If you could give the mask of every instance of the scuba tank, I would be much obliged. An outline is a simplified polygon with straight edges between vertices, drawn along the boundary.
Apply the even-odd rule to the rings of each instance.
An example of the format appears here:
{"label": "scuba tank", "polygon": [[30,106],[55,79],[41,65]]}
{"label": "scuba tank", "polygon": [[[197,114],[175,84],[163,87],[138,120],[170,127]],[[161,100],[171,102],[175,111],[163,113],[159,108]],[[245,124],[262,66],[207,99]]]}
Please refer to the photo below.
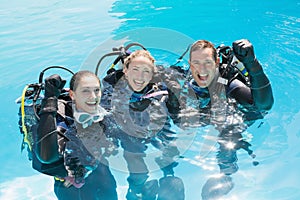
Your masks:
{"label": "scuba tank", "polygon": [[248,76],[248,72],[242,62],[241,62],[237,59],[235,55],[233,55],[231,65],[232,66],[238,69],[243,75],[247,77]]}
{"label": "scuba tank", "polygon": [[242,62],[239,61],[234,54],[232,49],[230,46],[226,46],[222,44],[216,48],[218,56],[219,56],[220,60],[219,70],[222,77],[228,80],[228,85],[235,79],[237,79],[241,81],[245,84],[249,86],[250,84],[249,76],[248,72]]}
{"label": "scuba tank", "polygon": [[28,156],[29,160],[32,160],[33,132],[36,131],[39,118],[37,114],[39,112],[40,106],[43,97],[44,96],[40,95],[41,85],[39,84],[28,84],[30,85],[26,85],[22,93],[22,96],[17,99],[15,103],[20,104],[18,115],[19,117],[19,122],[18,122],[20,130],[23,136],[23,140],[21,146],[21,151],[23,151],[27,146]]}

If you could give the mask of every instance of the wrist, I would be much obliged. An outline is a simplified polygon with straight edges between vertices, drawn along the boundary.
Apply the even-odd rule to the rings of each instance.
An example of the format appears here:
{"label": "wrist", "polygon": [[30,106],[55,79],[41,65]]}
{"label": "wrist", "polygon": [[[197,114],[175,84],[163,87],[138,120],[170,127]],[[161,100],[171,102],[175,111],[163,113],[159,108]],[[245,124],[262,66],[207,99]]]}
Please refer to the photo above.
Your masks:
{"label": "wrist", "polygon": [[46,98],[42,100],[41,111],[40,109],[40,114],[49,113],[56,113],[58,109],[58,102],[57,97],[48,97],[50,98]]}
{"label": "wrist", "polygon": [[246,68],[250,76],[258,76],[262,74],[264,74],[262,66],[260,64],[256,58],[253,61],[246,64],[245,65]]}
{"label": "wrist", "polygon": [[263,70],[258,70],[260,71],[250,72],[249,71],[249,75],[252,77],[257,77],[262,75],[266,75],[265,74]]}

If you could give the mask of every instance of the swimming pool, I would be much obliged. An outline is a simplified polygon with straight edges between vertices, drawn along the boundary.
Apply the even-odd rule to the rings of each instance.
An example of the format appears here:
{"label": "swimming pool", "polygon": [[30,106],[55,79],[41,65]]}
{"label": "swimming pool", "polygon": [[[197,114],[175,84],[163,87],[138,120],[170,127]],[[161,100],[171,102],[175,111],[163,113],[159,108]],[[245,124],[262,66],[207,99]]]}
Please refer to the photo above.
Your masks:
{"label": "swimming pool", "polygon": [[[154,0],[140,1],[114,1],[110,0],[98,2],[92,1],[41,1],[34,3],[28,0],[22,1],[13,0],[8,3],[2,2],[0,15],[2,20],[0,26],[1,54],[0,73],[4,77],[0,79],[1,97],[1,157],[2,163],[0,181],[0,199],[55,199],[52,190],[52,179],[37,173],[31,168],[26,156],[26,152],[20,153],[21,138],[17,124],[17,116],[18,108],[14,100],[20,96],[25,84],[37,81],[39,73],[44,67],[52,65],[63,65],[75,71],[82,67],[89,56],[96,49],[105,41],[114,36],[137,28],[156,27],[175,31],[194,39],[207,39],[216,44],[223,43],[229,45],[236,39],[247,38],[254,44],[255,51],[272,83],[275,100],[273,108],[263,121],[259,128],[260,121],[247,131],[253,136],[251,143],[260,164],[254,167],[251,163],[251,159],[243,151],[239,155],[239,171],[233,177],[235,185],[233,189],[224,199],[281,199],[295,200],[300,198],[300,173],[298,167],[300,163],[300,151],[298,147],[300,140],[300,105],[298,101],[300,94],[299,88],[300,66],[299,62],[300,30],[299,1],[293,0],[288,3],[277,0],[270,2],[257,0],[249,2],[219,0],[214,2],[200,1],[187,1],[179,0],[174,2]],[[200,199],[200,191],[206,179],[213,174],[215,169],[205,168],[201,162],[191,158],[182,161],[175,171],[183,178],[186,188],[186,200]],[[124,198],[124,193],[126,174],[118,173],[120,198]],[[169,49],[179,41],[175,40]]]}

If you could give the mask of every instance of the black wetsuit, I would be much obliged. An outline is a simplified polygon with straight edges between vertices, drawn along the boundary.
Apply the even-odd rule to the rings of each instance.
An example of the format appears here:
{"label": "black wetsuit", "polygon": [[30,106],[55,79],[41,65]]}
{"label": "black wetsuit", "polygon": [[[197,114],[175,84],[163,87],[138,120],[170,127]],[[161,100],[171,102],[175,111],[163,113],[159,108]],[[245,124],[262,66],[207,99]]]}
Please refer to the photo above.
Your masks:
{"label": "black wetsuit", "polygon": [[[34,157],[33,162],[34,168],[41,172],[55,177],[54,191],[58,199],[63,200],[76,199],[80,200],[87,199],[117,200],[116,182],[109,168],[107,160],[103,157],[100,159],[96,159],[89,149],[90,145],[85,145],[78,135],[82,130],[78,130],[79,124],[72,119],[64,118],[56,112],[51,112],[43,111],[40,116],[40,120],[34,147]],[[104,117],[102,121],[95,123],[90,126],[95,131],[94,135],[101,134],[108,138],[111,131],[108,127],[110,127],[108,117]],[[75,176],[75,180],[79,183],[84,183],[83,187],[75,187],[74,185],[67,183],[67,178],[70,172]],[[60,130],[60,134],[63,134],[63,136],[57,134],[54,130]],[[46,102],[47,98],[42,101]]]}
{"label": "black wetsuit", "polygon": [[[266,113],[273,105],[273,96],[271,86],[268,79],[262,70],[254,75],[250,74],[249,81],[237,78],[238,76],[231,77],[221,76],[218,69],[214,79],[208,88],[200,88],[188,71],[177,70],[179,74],[183,74],[185,83],[181,95],[185,103],[185,107],[182,111],[183,120],[187,126],[196,127],[212,125],[217,129],[219,134],[217,141],[219,145],[217,156],[217,160],[221,174],[226,175],[219,178],[210,178],[205,184],[202,189],[202,199],[214,199],[226,194],[232,189],[233,185],[230,175],[238,171],[237,158],[237,150],[242,149],[246,150],[250,156],[255,156],[250,148],[251,144],[243,139],[242,133],[258,119],[262,119]],[[225,185],[217,190],[217,185],[221,183]],[[257,162],[252,163],[257,165]],[[223,79],[224,77],[228,82]]]}
{"label": "black wetsuit", "polygon": [[[198,123],[199,126],[214,125],[219,132],[219,137],[218,142],[220,146],[217,157],[219,166],[222,173],[229,175],[236,172],[238,168],[236,164],[237,159],[236,155],[236,151],[241,148],[246,150],[250,155],[252,152],[249,148],[250,144],[243,140],[241,133],[245,130],[258,119],[262,119],[266,113],[266,110],[261,108],[271,107],[273,103],[273,99],[271,87],[272,86],[264,87],[260,90],[256,88],[254,99],[253,91],[245,82],[236,78],[223,77],[231,81],[226,84],[222,83],[221,84],[219,71],[217,69],[216,76],[208,88],[200,88],[190,75],[183,88],[181,97],[185,98],[186,107],[192,107],[197,111],[198,115],[193,116],[196,118],[191,120],[188,116],[187,121]],[[264,73],[261,73],[260,77],[250,77],[250,86],[256,81],[263,82],[268,80]],[[230,149],[226,147],[228,142],[232,142],[236,145],[234,149]],[[195,128],[195,123],[191,125]]]}
{"label": "black wetsuit", "polygon": [[[122,131],[118,137],[120,141],[121,145],[124,150],[124,155],[130,175],[128,176],[129,189],[136,193],[142,193],[143,188],[148,176],[149,171],[144,159],[146,155],[145,151],[149,148],[147,144],[151,144],[162,152],[162,156],[154,158],[162,170],[165,176],[170,175],[174,175],[173,169],[177,164],[173,157],[179,156],[179,151],[176,146],[170,144],[176,137],[175,133],[170,128],[172,119],[175,124],[179,122],[178,114],[179,112],[179,101],[175,94],[175,88],[172,92],[161,80],[157,73],[150,83],[140,92],[134,92],[130,87],[125,79],[121,70],[116,70],[103,79],[103,87],[101,106],[115,114],[115,120]],[[153,95],[152,97],[142,98],[146,95]],[[127,194],[127,200],[131,198]]]}

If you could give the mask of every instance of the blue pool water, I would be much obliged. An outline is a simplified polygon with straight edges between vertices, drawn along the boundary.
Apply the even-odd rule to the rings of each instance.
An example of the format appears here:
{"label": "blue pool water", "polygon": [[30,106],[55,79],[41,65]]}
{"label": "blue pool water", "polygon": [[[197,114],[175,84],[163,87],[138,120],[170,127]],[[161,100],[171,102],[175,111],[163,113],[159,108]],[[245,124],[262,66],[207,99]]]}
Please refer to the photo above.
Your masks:
{"label": "blue pool water", "polygon": [[[1,107],[1,146],[0,199],[55,199],[52,188],[53,180],[34,171],[27,160],[26,152],[20,153],[21,137],[18,126],[18,107],[14,100],[19,97],[25,84],[37,82],[39,73],[44,68],[51,65],[63,65],[75,71],[81,68],[90,67],[87,61],[95,51],[108,46],[104,43],[111,38],[132,30],[150,27],[166,29],[192,39],[207,39],[216,44],[223,43],[229,45],[235,40],[247,37],[254,45],[256,54],[262,64],[272,84],[275,99],[275,103],[272,109],[265,119],[255,124],[246,133],[253,138],[251,143],[260,163],[257,167],[251,164],[251,158],[244,152],[239,152],[239,170],[233,177],[235,186],[231,192],[222,199],[245,199],[266,200],[270,199],[287,200],[300,200],[300,172],[298,167],[300,163],[300,102],[300,80],[300,0],[291,0],[287,2],[278,0],[272,1],[263,0],[243,1],[233,0],[201,1],[186,1],[181,0],[173,1],[152,0],[138,1],[131,0],[123,1],[106,0],[100,1],[31,1],[27,0],[21,1],[14,0],[8,1],[0,0],[1,4],[0,10],[0,53],[0,73],[2,77],[0,81]],[[176,169],[176,173],[183,179],[186,187],[186,200],[193,200],[200,199],[201,189],[206,180],[217,171],[217,166],[205,163],[192,156],[187,156]],[[170,37],[171,42],[155,37],[151,48],[162,44],[164,52],[169,50],[177,55],[177,44],[184,46],[184,42],[178,39]],[[119,172],[115,172],[118,180],[118,190],[120,199],[124,199],[124,195],[126,188],[126,174]],[[191,152],[195,151],[195,146],[191,146]],[[146,36],[148,40],[155,34]]]}

